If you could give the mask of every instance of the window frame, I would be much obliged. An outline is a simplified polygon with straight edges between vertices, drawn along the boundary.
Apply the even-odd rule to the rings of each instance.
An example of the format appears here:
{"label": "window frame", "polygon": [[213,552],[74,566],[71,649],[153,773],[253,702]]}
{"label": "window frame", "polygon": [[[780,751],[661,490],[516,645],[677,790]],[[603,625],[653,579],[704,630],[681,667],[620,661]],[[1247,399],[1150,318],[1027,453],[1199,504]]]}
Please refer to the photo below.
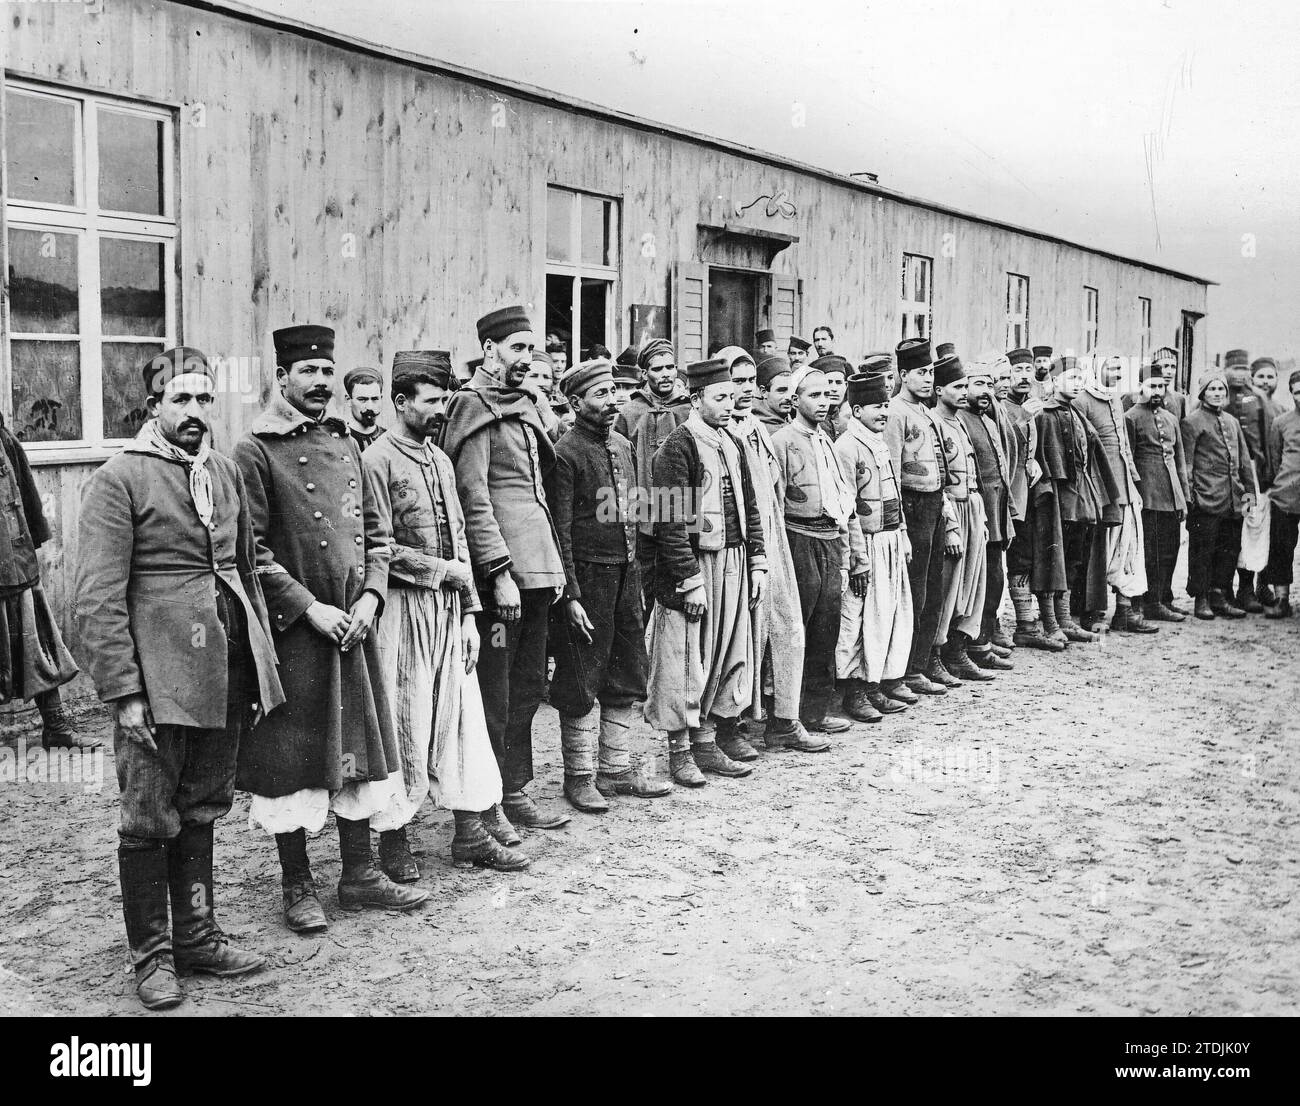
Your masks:
{"label": "window frame", "polygon": [[[914,337],[932,338],[933,332],[934,259],[930,256],[905,251],[902,255],[902,265],[901,274],[902,280],[900,312],[901,316],[901,336],[903,340]],[[923,262],[926,275],[926,292],[929,299],[923,300],[910,299],[907,295],[909,288],[914,286],[914,280],[909,282],[909,278],[912,274],[909,262]],[[925,333],[909,333],[909,321],[913,321],[919,316],[923,316],[925,323]]]}
{"label": "window frame", "polygon": [[[1007,271],[1005,284],[1006,304],[1006,349],[1028,348],[1030,344],[1029,330],[1031,285],[1029,275]],[[1012,291],[1017,281],[1023,284],[1023,314],[1013,314],[1011,309],[1012,301]]]}
{"label": "window frame", "polygon": [[[569,365],[575,364],[581,357],[581,302],[583,281],[590,279],[606,283],[605,333],[601,343],[612,349],[619,310],[621,246],[621,201],[618,197],[547,181],[543,210],[549,220],[551,192],[569,195],[571,202],[569,248],[573,261],[555,260],[548,255],[549,227],[541,236],[544,254],[544,279],[553,276],[572,278],[570,308],[572,323],[569,347]],[[596,265],[582,261],[581,214],[583,197],[593,198],[609,204],[609,238],[613,264]],[[547,302],[544,293],[541,302]]]}
{"label": "window frame", "polygon": [[[180,234],[178,217],[179,189],[176,164],[177,112],[172,107],[59,85],[52,85],[6,76],[2,94],[20,93],[74,104],[74,205],[12,198],[7,181],[7,165],[0,166],[5,177],[4,240],[0,245],[7,266],[11,230],[73,235],[77,242],[78,331],[73,335],[14,330],[11,305],[4,324],[5,374],[2,402],[9,424],[13,427],[13,345],[15,341],[77,341],[81,391],[81,425],[78,439],[22,442],[32,464],[102,459],[113,453],[130,439],[107,436],[103,420],[104,344],[160,345],[164,350],[176,346],[180,319],[180,284],[177,257]],[[161,124],[160,156],[161,214],[154,215],[99,208],[99,112],[103,110],[154,120]],[[108,335],[102,331],[100,242],[113,239],[155,243],[163,246],[163,335]]]}
{"label": "window frame", "polygon": [[1139,296],[1139,334],[1140,352],[1139,363],[1144,365],[1153,351],[1152,311],[1153,312],[1152,296]]}
{"label": "window frame", "polygon": [[1099,342],[1100,325],[1099,321],[1100,309],[1100,295],[1098,287],[1084,285],[1084,296],[1085,302],[1083,344],[1083,354],[1091,354],[1097,351]]}

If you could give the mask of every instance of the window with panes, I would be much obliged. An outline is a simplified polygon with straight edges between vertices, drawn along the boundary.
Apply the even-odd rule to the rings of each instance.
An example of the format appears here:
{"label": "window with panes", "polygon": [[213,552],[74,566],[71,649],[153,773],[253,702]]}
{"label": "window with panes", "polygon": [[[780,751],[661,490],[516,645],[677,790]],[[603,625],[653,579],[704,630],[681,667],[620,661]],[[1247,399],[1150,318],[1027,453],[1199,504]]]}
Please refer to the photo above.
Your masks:
{"label": "window with panes", "polygon": [[1084,321],[1083,350],[1085,354],[1094,352],[1098,349],[1099,333],[1099,290],[1090,286],[1084,286]]}
{"label": "window with panes", "polygon": [[931,258],[920,255],[904,253],[902,271],[901,316],[901,335],[902,339],[931,337],[932,332],[933,262]]}
{"label": "window with panes", "polygon": [[1006,349],[1010,350],[1027,347],[1029,343],[1029,277],[1008,272],[1006,286]]}
{"label": "window with panes", "polygon": [[1145,364],[1152,351],[1152,300],[1148,297],[1138,297],[1139,311],[1140,363]]}
{"label": "window with panes", "polygon": [[548,185],[546,220],[546,332],[558,334],[567,347],[569,365],[585,358],[593,344],[613,346],[618,274],[619,204],[615,199]]}
{"label": "window with panes", "polygon": [[39,452],[64,446],[102,446],[133,437],[146,417],[140,367],[150,357],[175,344],[177,293],[175,271],[177,232],[173,178],[173,117],[170,111],[139,103],[11,80],[5,84],[6,261],[9,277],[9,382],[13,432]]}

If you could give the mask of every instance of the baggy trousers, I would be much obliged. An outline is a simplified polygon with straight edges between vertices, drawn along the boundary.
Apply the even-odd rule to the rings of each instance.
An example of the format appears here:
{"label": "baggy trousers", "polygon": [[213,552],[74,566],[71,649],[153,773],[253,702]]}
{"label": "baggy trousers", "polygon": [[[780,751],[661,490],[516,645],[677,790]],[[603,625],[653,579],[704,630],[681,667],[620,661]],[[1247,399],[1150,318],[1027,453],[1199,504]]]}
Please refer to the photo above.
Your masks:
{"label": "baggy trousers", "polygon": [[802,610],[805,633],[805,649],[800,714],[804,721],[821,722],[830,707],[834,689],[836,648],[838,641],[843,589],[844,538],[837,532],[823,539],[787,529],[787,533]]}

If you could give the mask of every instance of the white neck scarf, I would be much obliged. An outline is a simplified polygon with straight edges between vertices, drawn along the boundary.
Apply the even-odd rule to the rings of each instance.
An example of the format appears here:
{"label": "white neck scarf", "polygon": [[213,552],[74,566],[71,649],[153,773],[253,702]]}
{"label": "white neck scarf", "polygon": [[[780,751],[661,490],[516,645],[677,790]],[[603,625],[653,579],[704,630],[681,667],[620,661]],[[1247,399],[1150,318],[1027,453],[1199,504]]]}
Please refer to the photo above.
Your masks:
{"label": "white neck scarf", "polygon": [[206,432],[196,454],[191,454],[166,439],[159,428],[157,419],[153,418],[144,423],[135,439],[125,447],[124,452],[150,454],[183,464],[187,467],[190,492],[196,513],[205,528],[211,528],[214,511],[213,485],[211,476],[206,466],[211,453],[209,438]]}

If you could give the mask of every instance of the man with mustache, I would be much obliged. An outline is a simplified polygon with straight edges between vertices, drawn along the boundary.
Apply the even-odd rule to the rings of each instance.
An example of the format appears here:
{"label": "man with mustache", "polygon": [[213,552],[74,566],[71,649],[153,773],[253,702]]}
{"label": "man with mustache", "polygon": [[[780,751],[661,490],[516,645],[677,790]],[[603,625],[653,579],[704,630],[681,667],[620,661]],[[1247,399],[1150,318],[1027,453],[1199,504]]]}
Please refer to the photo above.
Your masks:
{"label": "man with mustache", "polygon": [[263,957],[236,949],[217,923],[214,912],[213,826],[232,806],[238,750],[255,721],[276,710],[284,700],[258,578],[249,506],[240,472],[229,459],[211,451],[207,432],[216,381],[202,352],[182,346],[157,356],[142,366],[148,417],[134,441],[94,472],[86,486],[80,522],[75,611],[81,646],[100,698],[115,712],[115,759],[121,795],[118,858],[123,911],[138,997],[146,1008],[167,1008],[183,1001],[176,970],[234,977],[263,967]]}
{"label": "man with mustache", "polygon": [[1108,603],[1107,584],[1115,594],[1116,608],[1110,629],[1121,632],[1144,634],[1156,633],[1158,628],[1147,623],[1140,607],[1132,604],[1147,592],[1139,476],[1130,447],[1119,389],[1124,371],[1123,361],[1117,357],[1094,360],[1087,384],[1073,403],[1075,411],[1088,422],[1097,435],[1103,454],[1116,483],[1117,493],[1103,511],[1103,524],[1095,530],[1089,560],[1084,629],[1102,630]]}
{"label": "man with mustache", "polygon": [[630,363],[640,371],[642,383],[629,397],[617,416],[613,430],[629,440],[633,457],[633,486],[630,492],[631,513],[637,524],[637,556],[646,607],[651,603],[654,574],[654,518],[649,492],[653,485],[653,458],[670,434],[688,419],[692,405],[688,397],[678,394],[679,377],[673,345],[665,339],[653,338],[638,352],[630,347],[620,355],[619,362]]}
{"label": "man with mustache", "polygon": [[1125,413],[1125,428],[1141,486],[1143,542],[1147,587],[1144,603],[1144,615],[1147,622],[1184,622],[1186,611],[1173,606],[1172,580],[1180,544],[1180,526],[1186,515],[1188,480],[1180,424],[1163,405],[1168,382],[1154,366],[1148,365],[1141,369],[1141,400]]}
{"label": "man with mustache", "polygon": [[818,369],[825,378],[829,404],[827,414],[822,424],[822,428],[833,443],[848,425],[849,413],[843,409],[846,381],[850,371],[850,365],[843,358],[833,354],[823,357],[819,357],[810,363],[810,367]]}
{"label": "man with mustache", "polygon": [[756,365],[756,396],[752,405],[754,417],[770,437],[789,423],[794,404],[791,382],[792,366],[788,359],[777,354],[758,357]]}
{"label": "man with mustache", "polygon": [[319,833],[331,809],[336,816],[342,865],[337,898],[342,909],[411,910],[428,899],[428,892],[397,885],[374,862],[369,820],[387,806],[402,785],[390,703],[385,689],[375,625],[386,597],[391,535],[384,526],[361,464],[361,452],[341,421],[326,414],[334,392],[334,332],[325,326],[297,325],[273,332],[279,390],[235,446],[234,458],[244,476],[257,552],[257,568],[274,632],[286,702],[240,746],[237,787],[252,794],[249,822],[275,837],[282,871],[284,919],[294,933],[319,932],[328,926],[307,859],[306,833]]}
{"label": "man with mustache", "polygon": [[[1164,408],[1181,423],[1186,413],[1187,397],[1175,388],[1180,356],[1178,350],[1171,347],[1160,347],[1152,356],[1150,364],[1155,373],[1166,381],[1166,389],[1164,397]],[[1141,391],[1124,395],[1122,402],[1126,411],[1142,399]]]}
{"label": "man with mustache", "polygon": [[347,424],[350,435],[363,452],[382,434],[384,429],[378,421],[382,403],[382,376],[378,370],[370,367],[359,367],[349,370],[344,377],[344,389],[348,404]]}
{"label": "man with mustache", "polygon": [[777,353],[778,349],[775,332],[770,329],[764,329],[757,332],[755,339],[755,347],[759,357]]}
{"label": "man with mustache", "polygon": [[824,324],[814,329],[813,336],[814,348],[818,357],[828,356],[834,353],[833,345],[834,341],[834,335],[830,326]]}
{"label": "man with mustache", "polygon": [[427,797],[454,815],[451,855],[457,866],[478,865],[506,872],[528,867],[529,859],[502,846],[484,827],[484,817],[499,819],[503,787],[488,731],[475,668],[481,643],[474,615],[482,608],[474,584],[464,523],[450,460],[431,440],[440,431],[453,378],[448,351],[400,351],[393,358],[391,395],[398,421],[364,454],[363,465],[382,525],[392,535],[387,607],[377,631],[385,688],[393,709],[402,786],[370,823],[379,833],[379,859],[384,872],[397,883],[414,883],[422,875],[408,840],[407,827]]}
{"label": "man with mustache", "polygon": [[515,835],[510,823],[534,829],[556,829],[570,822],[568,814],[543,809],[523,790],[533,779],[532,724],[544,691],[547,663],[547,628],[550,608],[564,593],[567,578],[543,484],[555,462],[554,450],[532,398],[522,387],[533,358],[534,340],[532,322],[523,306],[508,306],[488,313],[476,323],[485,361],[467,387],[457,392],[448,405],[442,444],[455,469],[472,565],[484,610],[477,615],[481,644],[478,670],[489,731],[503,776],[505,822],[484,822],[503,844]]}
{"label": "man with mustache", "polygon": [[787,356],[793,369],[808,362],[809,358],[810,342],[797,336],[791,336],[788,343]]}
{"label": "man with mustache", "polygon": [[556,464],[547,478],[546,487],[568,580],[567,593],[552,615],[551,634],[556,660],[549,701],[559,712],[566,798],[579,811],[599,814],[609,809],[608,798],[620,795],[655,799],[671,792],[671,783],[653,779],[642,769],[631,766],[630,733],[639,715],[637,704],[646,698],[647,662],[634,522],[627,509],[629,486],[634,470],[630,443],[613,428],[618,411],[615,379],[607,359],[576,364],[561,385],[576,415],[573,428],[556,445]]}
{"label": "man with mustache", "polygon": [[945,695],[947,686],[929,678],[944,596],[944,558],[960,556],[961,546],[957,517],[944,491],[955,479],[949,471],[941,427],[926,402],[934,396],[934,367],[928,338],[903,339],[895,350],[901,390],[890,402],[889,418],[884,433],[894,467],[901,480],[903,509],[912,550],[908,571],[913,602],[914,628],[905,684],[913,694]]}
{"label": "man with mustache", "polygon": [[[768,434],[751,413],[757,384],[754,360],[744,350],[734,346],[722,348],[718,357],[728,365],[735,391],[730,432],[743,445],[763,531],[769,578],[762,603],[755,607],[751,617],[754,658],[750,704],[745,716],[755,722],[764,721],[763,740],[768,748],[794,748],[805,752],[825,742],[811,738],[798,720],[805,645],[797,580],[784,523],[783,510],[785,489],[781,467]],[[732,761],[755,760],[758,754],[739,731],[728,740],[719,739],[719,747]]]}
{"label": "man with mustache", "polygon": [[1279,377],[1278,365],[1276,359],[1270,356],[1262,356],[1252,361],[1250,365],[1252,386],[1257,393],[1268,402],[1272,404],[1275,417],[1288,413],[1294,409],[1288,394],[1284,396],[1278,393]]}
{"label": "man with mustache", "polygon": [[667,732],[671,773],[675,782],[692,788],[705,784],[702,771],[729,777],[747,777],[753,769],[723,754],[717,739],[735,736],[739,719],[749,704],[754,663],[751,611],[762,603],[766,584],[765,543],[751,476],[741,447],[728,431],[735,392],[725,360],[713,359],[687,367],[687,384],[691,391],[692,416],[671,434],[655,456],[653,486],[656,516],[655,604],[647,637],[650,667],[645,718],[653,728]]}
{"label": "man with mustache", "polygon": [[1232,579],[1240,552],[1243,511],[1252,505],[1254,499],[1249,448],[1240,424],[1226,409],[1229,391],[1227,378],[1216,370],[1205,378],[1199,392],[1200,405],[1183,419],[1181,428],[1189,473],[1189,495],[1187,517],[1188,547],[1188,594],[1194,598],[1194,614],[1197,619],[1212,620],[1217,616],[1242,619],[1247,613],[1232,603]]}

